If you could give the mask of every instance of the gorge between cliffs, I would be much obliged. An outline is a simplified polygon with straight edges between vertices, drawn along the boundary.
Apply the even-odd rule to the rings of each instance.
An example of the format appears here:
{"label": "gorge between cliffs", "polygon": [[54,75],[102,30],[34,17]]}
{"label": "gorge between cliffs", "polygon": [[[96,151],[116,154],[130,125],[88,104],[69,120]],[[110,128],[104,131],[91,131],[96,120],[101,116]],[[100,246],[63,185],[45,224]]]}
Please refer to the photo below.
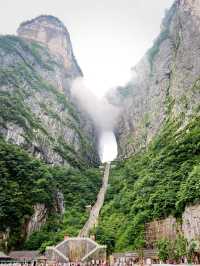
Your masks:
{"label": "gorge between cliffs", "polygon": [[97,98],[85,85],[84,72],[79,65],[74,54],[68,30],[58,18],[50,15],[42,15],[22,23],[19,27],[16,35],[0,35],[0,222],[0,250],[7,252],[17,249],[22,250],[38,250],[43,254],[48,246],[55,246],[66,236],[77,237],[91,217],[90,212],[100,196],[102,201],[93,228],[86,228],[87,236],[92,235],[99,245],[106,245],[108,254],[119,252],[130,252],[144,250],[158,250],[159,259],[165,262],[171,257],[179,264],[184,256],[190,262],[200,251],[200,117],[200,0],[176,0],[167,12],[161,23],[161,31],[152,46],[134,68],[132,77],[126,85],[110,89],[102,99]]}

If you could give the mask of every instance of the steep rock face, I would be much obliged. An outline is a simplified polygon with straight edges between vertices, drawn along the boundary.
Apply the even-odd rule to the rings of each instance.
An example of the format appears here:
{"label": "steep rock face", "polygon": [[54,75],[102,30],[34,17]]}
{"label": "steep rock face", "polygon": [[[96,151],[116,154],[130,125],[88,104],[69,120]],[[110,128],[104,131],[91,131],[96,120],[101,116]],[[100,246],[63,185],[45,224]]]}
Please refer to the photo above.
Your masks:
{"label": "steep rock face", "polygon": [[[1,165],[6,166],[1,168],[0,175],[1,180],[0,227],[0,247],[6,250],[18,247],[26,242],[32,248],[32,240],[36,239],[32,233],[45,234],[45,238],[52,239],[51,233],[45,231],[50,223],[53,228],[55,236],[55,230],[64,230],[62,222],[65,221],[65,229],[69,227],[68,223],[64,217],[69,215],[69,209],[73,207],[83,220],[80,219],[80,225],[84,220],[84,203],[88,204],[95,198],[99,184],[95,171],[89,172],[88,166],[94,166],[99,163],[96,145],[96,132],[91,118],[86,114],[72,97],[71,88],[71,83],[82,74],[73,54],[70,38],[66,28],[58,19],[51,16],[41,16],[21,24],[18,30],[18,36],[0,36],[0,115]],[[36,241],[36,249],[42,244]],[[70,227],[76,227],[78,223]],[[78,196],[75,191],[79,191]],[[24,150],[28,151],[28,155]]]}
{"label": "steep rock face", "polygon": [[59,191],[56,191],[55,199],[54,208],[56,212],[60,214],[64,214],[65,210],[64,197],[63,193]]}
{"label": "steep rock face", "polygon": [[28,22],[23,23],[18,30],[19,37],[11,36],[0,36],[0,99],[1,103],[0,132],[3,137],[8,141],[21,145],[35,156],[44,160],[45,162],[53,164],[67,164],[79,167],[84,164],[97,163],[98,159],[96,147],[95,130],[91,120],[73,101],[70,90],[71,82],[77,77],[82,75],[81,71],[74,58],[69,35],[64,25],[56,18],[49,16],[40,16]]}
{"label": "steep rock face", "polygon": [[66,28],[61,21],[56,18],[52,16],[40,16],[35,19],[22,23],[17,31],[19,36],[25,38],[39,42],[47,45],[51,53],[59,57],[59,59],[63,61],[64,65],[68,72],[70,72],[79,76],[82,73],[74,57],[71,43],[69,34]]}
{"label": "steep rock face", "polygon": [[128,157],[141,149],[146,147],[159,130],[170,112],[174,118],[182,116],[183,126],[187,123],[192,113],[198,111],[197,108],[199,104],[200,96],[199,90],[200,84],[199,80],[200,76],[199,44],[200,38],[200,3],[198,0],[192,1],[185,1],[177,0],[168,12],[163,20],[161,28],[161,33],[155,41],[153,46],[135,68],[136,76],[125,88],[119,88],[114,92],[110,93],[109,98],[115,104],[122,106],[122,112],[115,131],[118,140],[120,157]]}
{"label": "steep rock face", "polygon": [[159,240],[163,239],[176,240],[179,235],[183,235],[188,241],[189,242],[193,240],[199,240],[200,234],[200,222],[199,224],[200,216],[200,205],[193,205],[195,206],[191,206],[187,207],[182,215],[181,223],[171,216],[165,219],[159,220],[154,221],[147,224],[146,223],[145,238],[148,246],[152,247],[155,246],[156,242]]}
{"label": "steep rock face", "polygon": [[45,204],[40,203],[36,203],[33,207],[33,215],[29,218],[26,226],[25,227],[25,236],[27,240],[31,235],[33,233],[40,230],[43,225],[45,225],[49,215],[49,212],[58,214],[63,215],[65,211],[64,196],[62,192],[58,191],[56,191],[54,196],[54,200],[52,209],[50,211]]}
{"label": "steep rock face", "polygon": [[166,219],[162,220],[157,220],[146,224],[145,237],[147,245],[147,246],[152,248],[158,240],[162,239],[166,239],[175,240],[177,236],[178,227],[175,218],[171,216]]}
{"label": "steep rock face", "polygon": [[[22,154],[25,149],[34,157],[46,163],[46,169],[48,173],[48,165],[59,166],[64,165],[65,176],[68,170],[78,172],[77,168],[84,170],[89,166],[99,163],[96,145],[96,133],[91,119],[77,104],[71,95],[71,83],[78,77],[83,76],[73,54],[70,38],[66,28],[58,19],[51,16],[41,16],[21,24],[18,30],[18,36],[0,36],[0,137],[7,142],[20,145]],[[16,223],[13,227],[12,221],[13,213],[1,223],[0,236],[0,245],[7,250],[30,238],[32,233],[41,229],[43,225],[51,220],[51,215],[60,215],[61,220],[65,211],[66,196],[62,195],[67,187],[57,185],[56,170],[52,167],[54,181],[49,190],[45,192],[46,186],[39,188],[35,197],[25,196],[27,188],[23,188],[17,175],[11,173],[2,186],[7,188],[7,193],[1,199],[5,202],[9,197],[9,192],[13,193],[13,189],[8,184],[15,184],[20,191],[25,204],[24,212],[20,210],[20,204],[13,204],[13,208],[18,212],[20,217],[14,218]],[[32,179],[28,170],[24,178],[25,187]],[[43,175],[41,182],[50,182],[48,175]],[[1,218],[6,216],[7,207],[1,213]],[[52,199],[47,203],[45,199],[47,195]],[[18,153],[11,152],[12,155],[18,157]],[[17,172],[22,165],[19,161],[15,165],[20,165]],[[33,176],[36,182],[37,170]],[[3,170],[0,174],[3,179]],[[23,179],[23,174],[18,175]],[[33,184],[28,189],[33,189]],[[65,170],[69,167],[75,168]]]}
{"label": "steep rock face", "polygon": [[187,240],[191,241],[192,239],[199,240],[200,234],[200,205],[196,205],[188,207],[187,207],[185,211],[182,216],[182,222],[183,220],[182,229],[183,233]]}
{"label": "steep rock face", "polygon": [[47,217],[47,209],[45,205],[37,203],[34,207],[34,213],[31,217],[28,223],[27,227],[27,231],[26,236],[29,237],[33,232],[38,231],[41,227],[41,226],[45,224]]}
{"label": "steep rock face", "polygon": [[119,121],[115,129],[119,147],[119,157],[127,159],[117,163],[117,168],[110,173],[110,187],[105,205],[101,213],[101,218],[95,235],[101,243],[106,243],[111,251],[138,250],[138,246],[144,248],[155,246],[157,240],[164,238],[170,239],[169,243],[174,245],[180,240],[178,235],[182,234],[191,245],[191,238],[199,239],[199,206],[189,207],[199,202],[200,194],[199,195],[200,130],[199,125],[200,111],[200,59],[199,55],[200,47],[200,26],[199,19],[200,1],[193,1],[176,1],[172,7],[167,13],[162,23],[161,33],[155,41],[153,46],[135,68],[134,78],[124,87],[120,87],[110,92],[108,96],[111,103],[118,106],[122,109]]}

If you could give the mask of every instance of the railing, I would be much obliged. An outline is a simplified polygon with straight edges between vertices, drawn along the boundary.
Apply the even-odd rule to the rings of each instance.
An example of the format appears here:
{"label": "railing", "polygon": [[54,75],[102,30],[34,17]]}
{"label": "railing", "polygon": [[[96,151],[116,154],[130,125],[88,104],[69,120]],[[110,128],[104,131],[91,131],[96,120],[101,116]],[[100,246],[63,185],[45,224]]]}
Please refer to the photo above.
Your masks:
{"label": "railing", "polygon": [[21,261],[23,260],[19,261],[18,259],[18,261],[12,260],[7,260],[3,261],[4,260],[0,261],[0,266],[24,266],[33,265],[35,261],[35,265],[36,263],[36,261],[25,260]]}

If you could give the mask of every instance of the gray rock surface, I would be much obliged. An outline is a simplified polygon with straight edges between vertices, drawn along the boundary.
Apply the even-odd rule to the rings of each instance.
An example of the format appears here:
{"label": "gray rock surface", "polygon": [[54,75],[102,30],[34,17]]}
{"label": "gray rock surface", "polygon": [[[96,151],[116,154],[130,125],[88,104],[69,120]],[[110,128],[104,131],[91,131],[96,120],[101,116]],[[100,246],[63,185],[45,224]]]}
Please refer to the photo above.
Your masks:
{"label": "gray rock surface", "polygon": [[[46,221],[48,218],[49,211],[45,204],[39,203],[38,203],[33,206],[34,211],[33,214],[28,221],[27,225],[25,227],[26,233],[25,231],[26,238],[29,238],[31,234],[35,232],[35,231],[39,231],[44,224],[45,226]],[[63,215],[65,211],[64,200],[64,196],[62,192],[59,191],[58,190],[54,196],[53,208],[52,208],[51,212],[54,212],[58,214]]]}
{"label": "gray rock surface", "polygon": [[200,232],[200,204],[195,204],[197,205],[185,207],[186,208],[182,215],[182,219],[177,219],[171,216],[165,219],[160,220],[156,220],[147,224],[146,225],[145,236],[147,243],[148,246],[151,247],[155,246],[156,242],[161,239],[165,239],[174,240],[179,236],[182,235],[188,242],[189,243],[194,240],[198,240],[199,242]]}
{"label": "gray rock surface", "polygon": [[0,36],[0,103],[1,107],[0,126],[0,134],[8,141],[20,145],[34,155],[35,157],[43,159],[47,163],[60,165],[61,164],[70,165],[76,167],[85,164],[98,163],[99,160],[96,145],[96,133],[91,118],[76,104],[71,95],[71,81],[83,75],[74,56],[68,31],[62,23],[57,18],[50,16],[40,16],[30,21],[22,23],[18,30],[19,37],[13,36]]}
{"label": "gray rock surface", "polygon": [[47,217],[47,209],[44,204],[41,204],[37,203],[34,207],[34,213],[31,217],[28,223],[27,228],[27,234],[26,232],[27,239],[33,232],[38,231],[39,231],[42,226],[43,225],[45,224]]}
{"label": "gray rock surface", "polygon": [[168,12],[163,20],[161,27],[161,33],[155,41],[153,46],[135,67],[134,70],[136,74],[126,87],[117,89],[109,93],[108,97],[112,103],[121,107],[122,111],[115,130],[119,147],[119,157],[127,157],[148,146],[153,137],[158,133],[168,115],[170,107],[171,113],[174,118],[182,116],[182,126],[186,125],[188,120],[192,113],[196,112],[199,105],[200,97],[200,6],[200,2],[197,0],[185,1],[177,0]]}

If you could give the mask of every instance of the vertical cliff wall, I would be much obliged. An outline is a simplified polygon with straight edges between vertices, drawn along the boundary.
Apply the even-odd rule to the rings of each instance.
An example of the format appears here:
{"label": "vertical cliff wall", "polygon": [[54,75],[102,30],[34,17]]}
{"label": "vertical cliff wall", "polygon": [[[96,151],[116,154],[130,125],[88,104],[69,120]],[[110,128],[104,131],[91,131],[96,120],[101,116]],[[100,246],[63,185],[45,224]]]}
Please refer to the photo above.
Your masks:
{"label": "vertical cliff wall", "polygon": [[48,163],[55,164],[68,164],[74,166],[80,166],[84,164],[98,163],[98,155],[97,155],[95,130],[92,122],[89,116],[80,109],[73,101],[70,90],[71,83],[75,78],[83,76],[74,56],[68,31],[62,23],[57,18],[50,16],[40,16],[30,21],[22,23],[18,30],[18,37],[14,36],[0,36],[0,88],[1,114],[0,133],[6,140],[22,146],[35,156],[44,160]]}
{"label": "vertical cliff wall", "polygon": [[191,114],[198,111],[200,96],[199,88],[200,84],[200,66],[199,53],[200,31],[200,3],[198,0],[190,1],[177,0],[168,12],[162,22],[160,34],[154,42],[153,46],[133,69],[136,74],[132,81],[125,87],[121,87],[110,93],[109,97],[112,102],[122,107],[121,117],[116,128],[116,135],[118,140],[119,150],[119,156],[124,157],[129,156],[144,148],[146,148],[154,136],[158,133],[164,122],[169,116],[169,111],[173,118],[182,116],[182,126],[184,126],[190,118]]}
{"label": "vertical cliff wall", "polygon": [[[162,238],[171,239],[170,243],[179,241],[179,234],[183,235],[192,246],[191,238],[199,239],[199,206],[195,206],[199,201],[200,195],[199,191],[200,135],[200,59],[200,23],[199,19],[200,2],[196,0],[190,1],[176,0],[168,12],[162,22],[160,35],[156,39],[152,47],[133,70],[135,72],[131,81],[124,87],[120,87],[109,92],[108,97],[113,104],[121,107],[121,113],[115,131],[119,147],[119,158],[125,160],[119,160],[116,168],[110,173],[110,185],[108,190],[107,201],[101,213],[100,222],[96,231],[96,237],[102,243],[106,243],[111,251],[138,250],[142,248],[156,246],[156,241]],[[169,253],[169,258],[173,257]]]}
{"label": "vertical cliff wall", "polygon": [[165,219],[161,220],[157,220],[146,224],[145,231],[145,239],[148,247],[155,247],[157,241],[158,241],[162,239],[175,240],[179,237],[178,236],[182,235],[187,239],[189,243],[194,240],[198,241],[200,236],[200,222],[199,224],[200,216],[200,205],[196,205],[187,207],[182,215],[181,223],[175,219],[175,218],[171,216]]}
{"label": "vertical cliff wall", "polygon": [[[31,239],[26,248],[39,248],[45,240],[56,239],[55,230],[60,231],[69,228],[73,232],[80,228],[85,221],[85,206],[95,199],[99,184],[98,176],[96,169],[89,169],[99,164],[99,158],[97,148],[96,132],[93,121],[72,96],[71,87],[72,82],[83,74],[75,59],[69,34],[63,23],[53,16],[40,16],[32,20],[22,23],[18,30],[18,36],[0,36],[0,158],[1,169],[0,174],[1,185],[0,192],[0,247],[6,250],[15,247],[19,248],[26,240]],[[70,221],[74,215],[81,217],[75,225],[71,226]],[[36,231],[40,231],[35,237],[31,238]],[[63,224],[64,216],[68,216],[64,225]]]}

